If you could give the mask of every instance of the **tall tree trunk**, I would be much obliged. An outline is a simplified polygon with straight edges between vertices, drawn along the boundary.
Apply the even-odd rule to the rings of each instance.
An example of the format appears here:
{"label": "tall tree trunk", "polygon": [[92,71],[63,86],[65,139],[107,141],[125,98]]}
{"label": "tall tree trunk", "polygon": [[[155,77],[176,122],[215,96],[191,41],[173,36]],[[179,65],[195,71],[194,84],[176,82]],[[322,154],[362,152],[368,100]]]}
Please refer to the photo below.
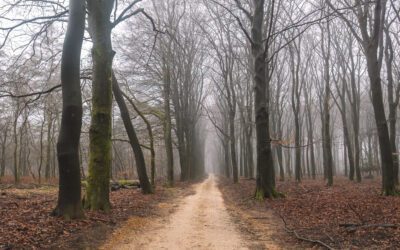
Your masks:
{"label": "tall tree trunk", "polygon": [[386,34],[386,40],[385,55],[387,71],[387,81],[388,79],[387,88],[388,92],[389,114],[389,124],[390,144],[392,149],[394,173],[394,181],[396,185],[399,184],[399,158],[397,150],[396,141],[396,129],[397,111],[397,107],[399,103],[400,93],[400,89],[398,86],[395,92],[394,90],[393,67],[394,53],[391,38],[388,30],[385,30]]}
{"label": "tall tree trunk", "polygon": [[350,170],[350,171],[354,177],[355,164],[354,166],[355,163],[352,144],[351,143],[351,139],[348,125],[347,124],[347,120],[346,93],[347,86],[346,75],[346,70],[344,66],[342,69],[342,89],[340,90],[338,85],[336,86],[339,93],[340,103],[339,111],[341,116],[343,128],[344,142],[344,148],[345,152],[347,150],[344,155],[349,158],[346,162],[347,159],[345,159],[345,175],[347,176],[347,163],[348,162]]}
{"label": "tall tree trunk", "polygon": [[[43,160],[43,156],[44,152],[43,147],[44,146],[43,143],[44,132],[45,122],[45,118],[44,121],[42,123],[40,133],[40,140],[39,138],[40,148],[39,164],[38,171],[38,177],[39,185],[41,182],[42,174]],[[45,116],[45,111],[44,114]]]}
{"label": "tall tree trunk", "polygon": [[252,52],[254,60],[254,65],[255,101],[255,115],[257,146],[257,176],[255,197],[258,199],[271,198],[277,195],[275,188],[275,177],[269,130],[269,102],[267,92],[268,88],[266,78],[266,56],[265,51],[263,48],[263,40],[264,10],[264,0],[253,0],[254,8],[254,13],[252,23]]}
{"label": "tall tree trunk", "polygon": [[[301,179],[301,157],[300,136],[301,131],[300,124],[300,98],[299,73],[301,61],[300,58],[300,52],[298,47],[296,55],[297,57],[296,66],[295,61],[295,55],[293,46],[291,46],[290,49],[291,60],[292,86],[291,101],[294,118],[295,128],[295,180],[300,183]],[[299,44],[300,47],[300,41]]]}
{"label": "tall tree trunk", "polygon": [[[333,185],[333,168],[334,168],[333,164],[331,135],[330,122],[330,99],[331,95],[330,82],[330,52],[331,46],[330,26],[328,20],[327,25],[327,40],[323,34],[322,39],[322,51],[324,62],[324,90],[323,113],[324,111],[323,118],[323,142],[324,154],[325,160],[324,160],[326,172],[327,183],[328,187]],[[326,47],[324,46],[326,42]]]}
{"label": "tall tree trunk", "polygon": [[309,144],[310,144],[309,148],[311,165],[311,175],[312,179],[315,179],[316,177],[316,165],[314,149],[314,138],[313,127],[312,114],[312,110],[309,99],[308,91],[306,88],[304,92],[305,97],[306,111],[307,112],[306,117],[308,125],[308,131]]}
{"label": "tall tree trunk", "polygon": [[[350,168],[349,179],[354,181],[354,173],[356,176],[357,182],[361,182],[360,158],[360,143],[359,139],[360,121],[360,117],[359,113],[360,109],[360,100],[361,102],[359,90],[357,91],[356,77],[355,68],[355,64],[353,56],[353,51],[352,40],[350,39],[349,49],[349,53],[351,65],[350,73],[351,87],[351,92],[352,98],[350,98],[353,122],[353,126],[354,148],[354,168]],[[348,96],[350,97],[350,93]]]}
{"label": "tall tree trunk", "polygon": [[14,167],[13,166],[14,181],[17,185],[18,184],[20,180],[19,171],[18,150],[19,145],[18,140],[18,128],[17,130],[18,124],[18,120],[20,112],[20,107],[19,100],[17,100],[17,105],[16,110],[14,115],[13,132],[14,148],[13,152],[13,156],[14,162],[13,161]]}
{"label": "tall tree trunk", "polygon": [[87,209],[110,211],[109,190],[109,185],[111,164],[112,152],[111,154],[112,114],[112,63],[114,55],[111,40],[111,34],[112,26],[110,22],[110,17],[114,4],[113,0],[102,1],[98,0],[87,0],[89,32],[93,42],[92,54],[93,62],[92,99],[92,116],[89,134],[90,141],[89,150],[89,170],[88,185],[86,195],[85,206]]}
{"label": "tall tree trunk", "polygon": [[122,119],[130,142],[133,152],[134,152],[138,175],[142,191],[144,194],[148,194],[153,193],[152,186],[149,181],[147,173],[145,161],[143,153],[138,139],[134,128],[132,124],[128,109],[125,102],[117,80],[114,74],[112,76],[112,86],[115,99],[119,107]]}
{"label": "tall tree trunk", "polygon": [[69,5],[69,20],[63,48],[61,68],[61,78],[63,103],[61,124],[57,146],[57,154],[59,165],[59,189],[57,205],[52,214],[68,219],[81,218],[83,214],[81,198],[81,185],[79,159],[79,145],[82,121],[82,103],[80,83],[80,60],[85,24],[85,1],[81,0],[70,0]]}
{"label": "tall tree trunk", "polygon": [[252,118],[252,114],[253,114],[251,109],[252,109],[251,105],[248,105],[248,110],[247,114],[248,118],[248,123],[246,126],[246,131],[247,137],[246,135],[247,151],[247,165],[249,170],[248,173],[250,178],[253,179],[254,177],[254,166],[253,151],[252,134],[253,136]]}
{"label": "tall tree trunk", "polygon": [[164,114],[165,112],[164,121],[164,139],[167,161],[167,182],[170,187],[174,186],[174,164],[173,153],[172,134],[171,109],[170,105],[171,83],[171,79],[170,70],[168,66],[164,64],[164,73],[163,77],[164,83],[163,87],[164,101]]}
{"label": "tall tree trunk", "polygon": [[379,64],[376,51],[371,51],[367,51],[367,57],[368,73],[370,80],[371,85],[372,103],[374,111],[376,124],[378,132],[378,136],[381,155],[382,163],[383,191],[384,194],[389,195],[393,195],[395,191],[394,170],[393,163],[392,149],[389,135],[388,126],[386,120],[381,83],[380,72],[379,68],[377,66]]}

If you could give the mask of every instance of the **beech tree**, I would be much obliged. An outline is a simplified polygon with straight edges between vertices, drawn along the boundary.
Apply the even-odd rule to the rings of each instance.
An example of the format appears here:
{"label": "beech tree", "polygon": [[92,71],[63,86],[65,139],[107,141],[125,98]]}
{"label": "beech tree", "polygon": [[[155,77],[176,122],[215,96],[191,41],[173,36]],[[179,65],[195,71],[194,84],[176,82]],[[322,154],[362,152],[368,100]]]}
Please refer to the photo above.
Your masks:
{"label": "beech tree", "polygon": [[[383,193],[386,195],[395,195],[394,164],[386,115],[384,107],[382,86],[380,74],[381,74],[382,63],[384,55],[383,45],[384,24],[386,9],[386,0],[378,0],[374,3],[366,3],[365,1],[359,0],[354,7],[354,13],[358,21],[358,27],[354,26],[344,14],[337,10],[337,8],[328,1],[327,2],[330,7],[335,10],[347,25],[355,37],[363,48],[367,64],[367,70],[370,82],[372,105],[374,110],[375,120],[378,132],[380,150],[380,154],[382,162],[382,177]],[[372,17],[369,14],[371,6],[373,6],[373,13]],[[357,33],[357,28],[360,30]],[[369,20],[371,17],[373,20]]]}
{"label": "beech tree", "polygon": [[81,218],[83,214],[81,198],[81,188],[79,150],[79,142],[81,130],[82,118],[82,104],[80,82],[80,60],[85,24],[86,7],[84,0],[71,0],[69,4],[69,21],[63,49],[61,72],[61,77],[63,96],[63,109],[61,125],[57,147],[57,153],[59,164],[59,190],[57,206],[53,212],[54,215],[61,216],[67,219]]}

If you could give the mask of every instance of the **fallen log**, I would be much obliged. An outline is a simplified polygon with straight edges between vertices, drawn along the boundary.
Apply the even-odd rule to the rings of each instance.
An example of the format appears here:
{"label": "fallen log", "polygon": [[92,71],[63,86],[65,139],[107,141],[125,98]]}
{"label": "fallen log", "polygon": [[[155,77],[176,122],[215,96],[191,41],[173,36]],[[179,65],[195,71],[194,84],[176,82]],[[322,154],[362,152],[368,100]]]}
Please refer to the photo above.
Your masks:
{"label": "fallen log", "polygon": [[[140,188],[140,184],[139,180],[110,180],[110,187],[111,191],[116,191],[122,189],[129,189]],[[86,188],[88,184],[87,181],[82,181],[81,184],[83,188]]]}
{"label": "fallen log", "polygon": [[136,180],[123,180],[119,181],[113,181],[110,183],[111,191],[116,191],[122,189],[129,189],[140,188],[140,182]]}

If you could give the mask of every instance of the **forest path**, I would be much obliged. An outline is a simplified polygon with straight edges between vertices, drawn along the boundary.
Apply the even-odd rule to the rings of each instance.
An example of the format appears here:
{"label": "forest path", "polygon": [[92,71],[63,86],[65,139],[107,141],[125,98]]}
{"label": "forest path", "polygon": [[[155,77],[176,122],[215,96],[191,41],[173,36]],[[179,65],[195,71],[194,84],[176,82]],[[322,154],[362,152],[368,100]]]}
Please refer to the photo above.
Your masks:
{"label": "forest path", "polygon": [[177,208],[174,213],[167,218],[155,222],[142,232],[130,232],[126,229],[122,240],[118,240],[117,246],[113,240],[112,249],[212,249],[248,249],[243,238],[233,222],[225,206],[222,195],[217,186],[215,177],[211,175],[205,181],[195,186],[195,194],[184,198]]}

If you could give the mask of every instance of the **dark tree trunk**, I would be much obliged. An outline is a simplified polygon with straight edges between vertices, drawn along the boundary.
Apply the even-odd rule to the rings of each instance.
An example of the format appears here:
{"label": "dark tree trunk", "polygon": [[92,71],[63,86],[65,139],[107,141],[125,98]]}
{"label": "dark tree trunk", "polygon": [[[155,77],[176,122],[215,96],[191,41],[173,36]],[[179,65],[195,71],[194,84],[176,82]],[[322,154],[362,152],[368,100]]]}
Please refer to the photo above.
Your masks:
{"label": "dark tree trunk", "polygon": [[0,177],[4,177],[5,176],[6,160],[6,150],[7,142],[8,130],[8,126],[7,126],[4,128],[3,137],[1,150],[1,154],[0,171]]}
{"label": "dark tree trunk", "polygon": [[390,35],[388,30],[386,30],[386,40],[385,55],[388,81],[387,86],[388,92],[389,114],[389,125],[390,143],[392,150],[393,157],[394,177],[394,181],[396,185],[400,183],[398,178],[399,172],[399,158],[397,150],[396,141],[396,130],[397,108],[399,103],[400,93],[400,89],[398,86],[396,90],[394,90],[393,67],[394,54],[393,47]]}
{"label": "dark tree trunk", "polygon": [[[324,90],[323,113],[324,111],[323,118],[323,124],[322,122],[323,130],[323,141],[324,155],[325,159],[324,162],[326,171],[327,185],[332,187],[333,181],[334,168],[333,164],[331,136],[330,121],[330,99],[331,95],[330,82],[330,50],[331,48],[330,44],[331,42],[329,21],[327,24],[327,39],[325,40],[324,35],[322,37],[322,51],[324,62]],[[326,48],[325,45],[325,41],[326,43]]]}
{"label": "dark tree trunk", "polygon": [[57,146],[57,156],[59,164],[59,190],[57,206],[53,212],[54,215],[63,217],[67,219],[82,218],[83,214],[81,198],[81,185],[79,159],[79,145],[82,121],[82,103],[80,83],[80,57],[85,25],[85,1],[81,0],[70,0],[69,5],[69,20],[63,48],[61,68],[61,77],[63,104],[61,124]]}
{"label": "dark tree trunk", "polygon": [[152,186],[149,181],[146,169],[146,166],[144,157],[139,141],[137,137],[136,132],[132,124],[128,108],[127,107],[123,95],[121,91],[117,80],[113,74],[112,78],[113,80],[112,87],[114,96],[120,110],[121,115],[131,146],[135,156],[136,166],[141,188],[144,194],[148,194],[153,193]]}
{"label": "dark tree trunk", "polygon": [[393,163],[392,150],[386,118],[384,107],[382,90],[381,83],[380,72],[377,66],[379,63],[377,57],[376,50],[372,50],[367,52],[367,57],[368,73],[371,83],[372,104],[374,109],[375,118],[378,134],[379,143],[382,163],[383,191],[385,195],[392,195],[395,193],[394,170]]}
{"label": "dark tree trunk", "polygon": [[255,105],[255,119],[256,127],[257,149],[257,176],[255,197],[258,199],[271,198],[277,195],[275,188],[275,177],[269,129],[269,102],[267,92],[268,88],[266,78],[266,55],[263,46],[262,28],[264,24],[264,0],[253,0],[254,8],[254,13],[252,23],[252,52],[254,60]]}
{"label": "dark tree trunk", "polygon": [[[350,74],[351,78],[351,88],[352,98],[350,98],[353,122],[354,150],[354,169],[350,165],[349,179],[354,181],[354,175],[356,175],[357,182],[361,182],[360,159],[360,144],[359,140],[360,120],[359,112],[360,108],[360,94],[357,90],[356,80],[355,73],[355,64],[353,56],[352,46],[352,42],[350,40],[349,53],[351,65],[351,70]],[[350,97],[350,93],[348,96]]]}
{"label": "dark tree trunk", "polygon": [[[154,137],[152,127],[150,122],[146,117],[138,108],[135,104],[125,93],[120,90],[119,85],[116,87],[119,87],[118,88],[123,97],[125,97],[131,105],[135,111],[141,118],[146,125],[146,128],[148,132],[150,144],[149,148],[150,152],[151,180],[151,184],[154,188],[155,186],[155,154],[154,141]],[[113,76],[113,81],[114,81],[118,84],[118,83],[114,75]],[[114,82],[113,83],[113,88],[114,94],[115,96],[114,86]],[[146,176],[147,178],[147,174],[146,172]],[[146,168],[143,169],[146,170]]]}
{"label": "dark tree trunk", "polygon": [[246,146],[247,152],[247,160],[248,174],[251,179],[254,178],[254,169],[253,150],[252,136],[253,134],[253,128],[251,123],[252,119],[252,114],[251,105],[249,105],[248,112],[248,123],[250,123],[246,125],[246,138],[247,148]]}
{"label": "dark tree trunk", "polygon": [[230,169],[231,169],[229,149],[229,143],[227,142],[228,140],[224,138],[225,142],[223,143],[224,151],[224,168],[225,176],[228,178],[230,178]]}
{"label": "dark tree trunk", "polygon": [[[41,182],[42,175],[43,159],[43,140],[44,134],[45,120],[44,120],[41,126],[40,137],[39,141],[40,147],[39,165],[38,170],[38,177],[39,185]],[[44,114],[45,116],[45,111]]]}
{"label": "dark tree trunk", "polygon": [[168,66],[164,64],[164,84],[163,86],[164,90],[163,95],[164,93],[164,111],[165,115],[164,120],[164,140],[167,159],[167,178],[168,186],[174,186],[174,173],[173,150],[172,138],[171,109],[170,105],[171,83],[171,79],[170,70]]}
{"label": "dark tree trunk", "polygon": [[238,168],[236,150],[236,144],[235,125],[235,111],[231,110],[230,112],[229,119],[230,143],[231,157],[232,167],[233,181],[234,183],[238,183],[239,178],[237,177],[239,176],[238,172]]}

